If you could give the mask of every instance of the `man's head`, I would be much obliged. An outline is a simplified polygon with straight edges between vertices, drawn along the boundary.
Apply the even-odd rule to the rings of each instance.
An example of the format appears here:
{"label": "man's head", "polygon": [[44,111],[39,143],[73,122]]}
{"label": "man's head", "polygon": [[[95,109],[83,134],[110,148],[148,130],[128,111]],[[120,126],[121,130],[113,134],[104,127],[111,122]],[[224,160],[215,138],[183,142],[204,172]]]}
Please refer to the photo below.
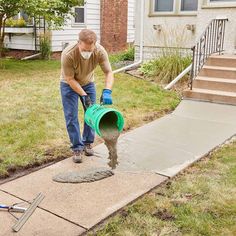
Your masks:
{"label": "man's head", "polygon": [[88,29],[84,29],[80,31],[79,36],[79,41],[78,46],[82,56],[85,58],[83,59],[89,59],[89,58],[94,50],[95,48],[95,44],[97,40],[97,38],[96,34],[92,31]]}

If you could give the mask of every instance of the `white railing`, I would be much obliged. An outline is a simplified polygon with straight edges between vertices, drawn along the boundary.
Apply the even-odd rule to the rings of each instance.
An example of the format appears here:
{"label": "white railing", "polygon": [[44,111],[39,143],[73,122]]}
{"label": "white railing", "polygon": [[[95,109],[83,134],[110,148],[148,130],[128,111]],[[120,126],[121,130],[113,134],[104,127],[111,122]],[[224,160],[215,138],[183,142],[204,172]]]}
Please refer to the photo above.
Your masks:
{"label": "white railing", "polygon": [[192,66],[192,64],[191,64],[183,71],[173,80],[163,89],[169,90],[168,89],[172,88],[174,84],[175,84],[184,76],[191,70]]}

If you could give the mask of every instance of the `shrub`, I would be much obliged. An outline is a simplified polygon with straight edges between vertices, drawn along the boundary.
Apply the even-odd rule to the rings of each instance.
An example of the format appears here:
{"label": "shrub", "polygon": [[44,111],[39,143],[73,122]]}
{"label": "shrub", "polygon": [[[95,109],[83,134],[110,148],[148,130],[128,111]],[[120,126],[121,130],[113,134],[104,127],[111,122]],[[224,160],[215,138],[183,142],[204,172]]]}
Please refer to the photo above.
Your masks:
{"label": "shrub", "polygon": [[16,22],[16,26],[19,27],[25,27],[27,25],[25,20],[22,18],[18,19]]}
{"label": "shrub", "polygon": [[129,46],[129,48],[122,52],[114,54],[110,54],[109,57],[110,61],[112,64],[115,63],[122,61],[133,61],[134,59],[134,55],[135,51],[133,46]]}
{"label": "shrub", "polygon": [[124,60],[132,61],[134,60],[135,48],[132,46],[129,47],[129,48],[122,53],[121,52],[120,59],[121,60],[126,61]]}
{"label": "shrub", "polygon": [[6,20],[5,25],[7,27],[13,27],[14,23],[14,22],[13,18],[10,18]]}
{"label": "shrub", "polygon": [[183,56],[182,57],[180,53],[170,53],[172,54],[166,53],[168,54],[164,54],[157,59],[145,63],[140,67],[139,71],[143,73],[145,76],[150,77],[157,76],[160,81],[164,83],[168,83],[170,82],[177,76],[187,67],[191,64],[191,56]]}
{"label": "shrub", "polygon": [[46,34],[41,34],[40,37],[40,48],[41,58],[44,59],[50,59],[51,53],[51,36],[49,32],[44,33]]}
{"label": "shrub", "polygon": [[23,18],[17,19],[16,20],[12,18],[8,18],[10,19],[7,19],[5,25],[6,23],[6,27],[25,27],[27,25],[25,20]]}

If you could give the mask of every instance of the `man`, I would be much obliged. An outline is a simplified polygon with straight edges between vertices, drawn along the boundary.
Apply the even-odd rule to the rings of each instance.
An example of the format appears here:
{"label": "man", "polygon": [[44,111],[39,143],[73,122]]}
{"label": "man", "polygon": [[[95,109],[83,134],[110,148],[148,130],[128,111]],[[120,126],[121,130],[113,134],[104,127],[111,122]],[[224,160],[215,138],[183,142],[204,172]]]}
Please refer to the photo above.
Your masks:
{"label": "man", "polygon": [[104,48],[96,42],[97,38],[96,34],[92,31],[84,28],[79,34],[79,38],[78,42],[71,45],[64,49],[61,58],[61,81],[60,85],[61,91],[62,101],[67,130],[70,140],[73,153],[73,160],[76,164],[82,162],[83,153],[88,156],[92,156],[94,153],[92,149],[92,145],[94,141],[95,133],[85,122],[82,137],[81,137],[79,121],[78,120],[78,100],[80,99],[85,112],[89,105],[96,103],[96,91],[94,81],[94,70],[98,64],[99,64],[105,75],[105,88],[102,93],[101,100],[103,104],[112,104],[112,96],[111,96],[114,79],[111,67],[109,62],[108,55]]}

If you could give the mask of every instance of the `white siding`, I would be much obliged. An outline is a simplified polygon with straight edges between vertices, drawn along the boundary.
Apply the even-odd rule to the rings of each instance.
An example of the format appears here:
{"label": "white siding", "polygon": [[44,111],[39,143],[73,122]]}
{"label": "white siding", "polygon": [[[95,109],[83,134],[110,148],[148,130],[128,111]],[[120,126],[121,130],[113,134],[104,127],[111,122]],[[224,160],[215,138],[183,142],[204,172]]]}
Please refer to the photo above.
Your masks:
{"label": "white siding", "polygon": [[[92,30],[96,33],[98,37],[98,41],[100,41],[100,0],[87,0],[85,6],[85,23],[78,25],[73,24],[73,19],[72,19],[66,23],[62,30],[54,30],[50,33],[52,33],[52,51],[61,51],[66,43],[76,42],[78,38],[78,34],[82,29],[87,28]],[[10,41],[7,35],[5,41],[6,47],[14,49],[35,50],[34,41],[34,34],[23,34],[19,35],[13,34]],[[134,22],[135,8],[135,0],[128,0],[128,5],[127,40],[128,43],[134,42],[135,34]]]}
{"label": "white siding", "polygon": [[134,42],[135,36],[135,27],[134,23],[135,24],[134,20],[135,14],[135,0],[128,0],[128,14],[127,31],[127,42],[130,43]]}
{"label": "white siding", "polygon": [[[189,16],[185,15],[180,16],[176,15],[171,16],[165,15],[154,16],[150,17],[150,12],[149,5],[150,1],[145,0],[144,25],[144,50],[143,54],[144,60],[148,60],[162,54],[160,54],[160,48],[167,46],[163,43],[162,32],[167,33],[174,33],[175,30],[180,30],[180,34],[184,32],[183,36],[185,36],[185,43],[181,46],[184,48],[191,48],[196,42],[205,30],[207,26],[211,20],[221,16],[227,17],[229,20],[226,24],[226,28],[224,46],[226,52],[231,54],[235,53],[236,43],[236,8],[234,3],[232,3],[232,7],[230,7],[231,3],[223,3],[218,2],[214,3],[215,7],[210,6],[208,0],[198,0],[198,10],[196,15]],[[135,53],[136,51],[135,58],[137,61],[139,58],[140,29],[140,1],[136,1],[135,5],[136,9],[135,13],[137,17],[135,19]],[[197,29],[194,31],[187,30],[187,25],[194,25]],[[174,34],[173,35],[169,34],[168,39],[174,39],[179,37]],[[154,30],[154,25],[158,25],[161,27],[161,31]],[[185,31],[182,30],[184,27]],[[222,6],[225,4],[224,8]]]}
{"label": "white siding", "polygon": [[[6,49],[7,48],[16,49],[30,50],[34,50],[35,49],[34,44],[34,35],[32,32],[31,34],[6,34],[5,40],[4,40]],[[10,37],[8,36],[10,35]]]}
{"label": "white siding", "polygon": [[[88,28],[94,31],[97,35],[100,41],[100,0],[87,0],[85,6],[85,24],[75,25],[73,23],[73,19],[72,19],[66,23],[62,30],[52,30],[52,51],[62,51],[64,43],[70,43],[78,40],[78,34],[81,29]],[[10,41],[8,35],[7,35],[5,39],[5,43],[6,47],[13,49],[35,50],[34,41],[34,34],[12,34]]]}
{"label": "white siding", "polygon": [[63,49],[63,45],[67,43],[75,42],[78,38],[78,34],[81,30],[82,29],[87,28],[92,30],[97,34],[98,38],[99,41],[100,39],[100,0],[87,0],[85,6],[85,24],[78,25],[74,25],[73,23],[73,19],[70,21],[65,25],[63,30],[55,31],[54,29],[52,32],[52,51],[60,51]]}

